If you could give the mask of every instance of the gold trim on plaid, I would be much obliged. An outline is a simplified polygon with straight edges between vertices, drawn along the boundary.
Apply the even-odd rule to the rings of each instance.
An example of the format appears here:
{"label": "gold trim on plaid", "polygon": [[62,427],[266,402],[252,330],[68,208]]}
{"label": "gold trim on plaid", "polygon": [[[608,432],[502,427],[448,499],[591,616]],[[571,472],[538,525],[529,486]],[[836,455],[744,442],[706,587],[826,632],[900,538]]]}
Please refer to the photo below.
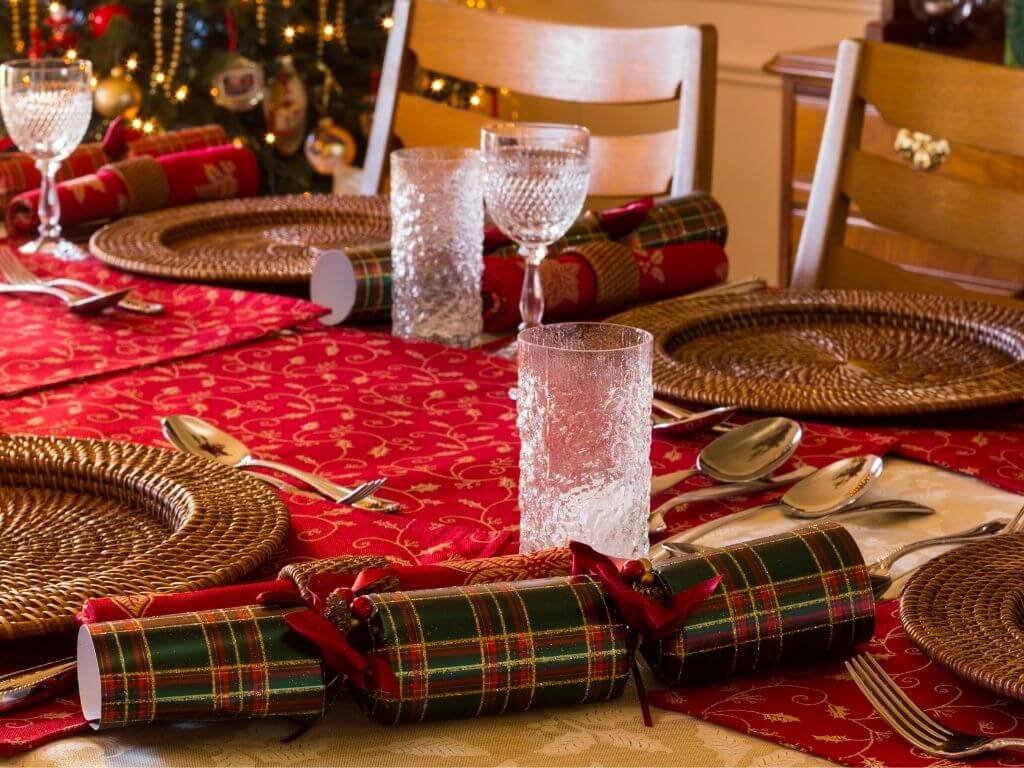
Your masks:
{"label": "gold trim on plaid", "polygon": [[687,196],[670,199],[656,205],[649,213],[646,219],[633,231],[619,241],[636,250],[647,250],[665,245],[698,241],[709,241],[725,246],[728,235],[728,225],[726,215],[720,204],[711,196],[701,191]]}
{"label": "gold trim on plaid", "polygon": [[576,704],[611,699],[621,694],[630,671],[626,629],[597,581],[584,575],[509,583],[370,595],[375,610],[367,622],[352,633],[350,639],[376,662],[385,664],[393,672],[398,688],[394,696],[383,690],[356,690],[359,701],[373,718],[388,724],[519,711],[543,706]]}
{"label": "gold trim on plaid", "polygon": [[104,166],[120,178],[126,190],[127,202],[123,212],[125,215],[159,209],[166,206],[170,197],[170,192],[166,175],[158,162],[149,156],[140,156]]}
{"label": "gold trim on plaid", "polygon": [[321,661],[283,619],[292,609],[271,609],[252,606],[83,625],[92,640],[98,662],[100,695],[99,718],[90,724],[100,729],[161,720],[187,720],[281,716],[321,716],[328,702]]}
{"label": "gold trim on plaid", "polygon": [[592,310],[597,313],[614,310],[633,302],[639,297],[640,271],[632,251],[629,247],[615,241],[598,241],[577,246],[573,250],[584,258],[595,274],[595,304]]}
{"label": "gold trim on plaid", "polygon": [[132,157],[143,155],[158,156],[172,153],[222,145],[228,143],[227,135],[223,127],[217,124],[208,124],[150,136],[143,137],[127,143],[128,155]]}
{"label": "gold trim on plaid", "polygon": [[659,583],[671,595],[718,574],[723,580],[712,596],[692,610],[683,629],[661,643],[647,643],[642,650],[659,678],[671,684],[703,682],[787,663],[807,663],[830,655],[841,654],[870,639],[874,630],[874,601],[870,579],[857,544],[843,527],[833,523],[823,523],[759,540],[730,546],[719,551],[672,561],[655,569]]}

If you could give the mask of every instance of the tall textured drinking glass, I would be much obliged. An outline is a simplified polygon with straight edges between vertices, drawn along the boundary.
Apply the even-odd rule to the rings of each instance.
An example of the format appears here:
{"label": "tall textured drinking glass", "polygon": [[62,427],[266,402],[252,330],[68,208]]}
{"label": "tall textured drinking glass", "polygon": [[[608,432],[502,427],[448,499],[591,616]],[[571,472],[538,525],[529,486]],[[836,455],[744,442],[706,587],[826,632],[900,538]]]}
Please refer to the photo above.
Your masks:
{"label": "tall textured drinking glass", "polygon": [[393,333],[400,337],[430,340],[454,346],[470,346],[482,329],[481,281],[483,265],[483,213],[482,170],[478,151],[458,148],[412,148],[391,152],[392,261],[392,311]]}
{"label": "tall textured drinking glass", "polygon": [[609,555],[630,558],[647,555],[648,525],[651,471],[652,336],[645,331],[621,325],[594,323],[565,323],[529,328],[518,335],[518,425],[521,442],[519,498],[521,512],[520,547],[523,552],[564,545],[571,539],[580,540]]}
{"label": "tall textured drinking glass", "polygon": [[55,185],[55,176],[62,162],[81,142],[89,124],[93,101],[90,85],[92,67],[89,61],[68,61],[61,59],[12,60],[0,66],[0,108],[7,131],[18,148],[34,159],[42,177],[38,210],[40,222],[38,238],[22,247],[23,252],[49,251],[59,258],[70,260],[85,258],[82,250],[61,238],[60,211]]}
{"label": "tall textured drinking glass", "polygon": [[586,197],[590,174],[588,129],[579,126],[535,123],[502,123],[483,128],[481,141],[485,168],[484,193],[487,209],[501,231],[519,245],[525,266],[524,279],[520,302],[521,329],[541,324],[544,310],[544,300],[539,268],[549,245],[563,235],[580,213]]}

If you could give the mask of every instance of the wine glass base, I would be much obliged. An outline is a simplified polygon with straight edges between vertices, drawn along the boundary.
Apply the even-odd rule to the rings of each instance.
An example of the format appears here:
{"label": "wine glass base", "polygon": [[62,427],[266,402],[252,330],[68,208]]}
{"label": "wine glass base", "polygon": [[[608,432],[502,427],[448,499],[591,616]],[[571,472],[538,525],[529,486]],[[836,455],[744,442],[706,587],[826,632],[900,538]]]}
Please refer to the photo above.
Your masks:
{"label": "wine glass base", "polygon": [[87,259],[87,253],[77,245],[64,239],[44,236],[24,244],[17,250],[24,254],[30,254],[45,253],[64,261],[81,261]]}

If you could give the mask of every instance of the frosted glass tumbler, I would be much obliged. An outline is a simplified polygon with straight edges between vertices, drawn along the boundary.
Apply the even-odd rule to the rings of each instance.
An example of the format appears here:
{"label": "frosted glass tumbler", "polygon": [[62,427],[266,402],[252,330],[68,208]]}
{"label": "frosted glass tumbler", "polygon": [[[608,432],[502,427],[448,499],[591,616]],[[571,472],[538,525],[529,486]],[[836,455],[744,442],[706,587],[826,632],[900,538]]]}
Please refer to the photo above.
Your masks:
{"label": "frosted glass tumbler", "polygon": [[631,558],[647,555],[651,468],[652,336],[645,331],[620,325],[596,323],[565,323],[528,328],[518,335],[518,425],[521,442],[519,498],[521,513],[520,548],[523,553],[579,540],[610,556]]}
{"label": "frosted glass tumbler", "polygon": [[482,166],[478,150],[430,147],[397,150],[391,154],[392,265],[392,319],[394,335],[405,338],[428,340],[459,347],[471,346],[482,329],[481,285],[484,218]]}

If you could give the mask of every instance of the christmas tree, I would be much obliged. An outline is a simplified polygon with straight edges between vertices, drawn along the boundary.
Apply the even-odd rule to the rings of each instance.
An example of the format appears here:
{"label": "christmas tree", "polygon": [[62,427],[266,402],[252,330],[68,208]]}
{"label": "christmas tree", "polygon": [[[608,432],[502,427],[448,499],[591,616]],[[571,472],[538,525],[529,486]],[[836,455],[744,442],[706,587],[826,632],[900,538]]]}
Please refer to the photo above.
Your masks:
{"label": "christmas tree", "polygon": [[389,3],[384,0],[175,0],[133,0],[120,4],[3,0],[0,4],[0,60],[31,57],[61,57],[93,61],[94,112],[88,136],[99,138],[109,121],[120,114],[145,133],[208,123],[221,123],[232,140],[250,146],[260,157],[266,193],[329,190],[331,166],[342,160],[352,164],[362,150],[372,114],[375,83],[390,26]]}

